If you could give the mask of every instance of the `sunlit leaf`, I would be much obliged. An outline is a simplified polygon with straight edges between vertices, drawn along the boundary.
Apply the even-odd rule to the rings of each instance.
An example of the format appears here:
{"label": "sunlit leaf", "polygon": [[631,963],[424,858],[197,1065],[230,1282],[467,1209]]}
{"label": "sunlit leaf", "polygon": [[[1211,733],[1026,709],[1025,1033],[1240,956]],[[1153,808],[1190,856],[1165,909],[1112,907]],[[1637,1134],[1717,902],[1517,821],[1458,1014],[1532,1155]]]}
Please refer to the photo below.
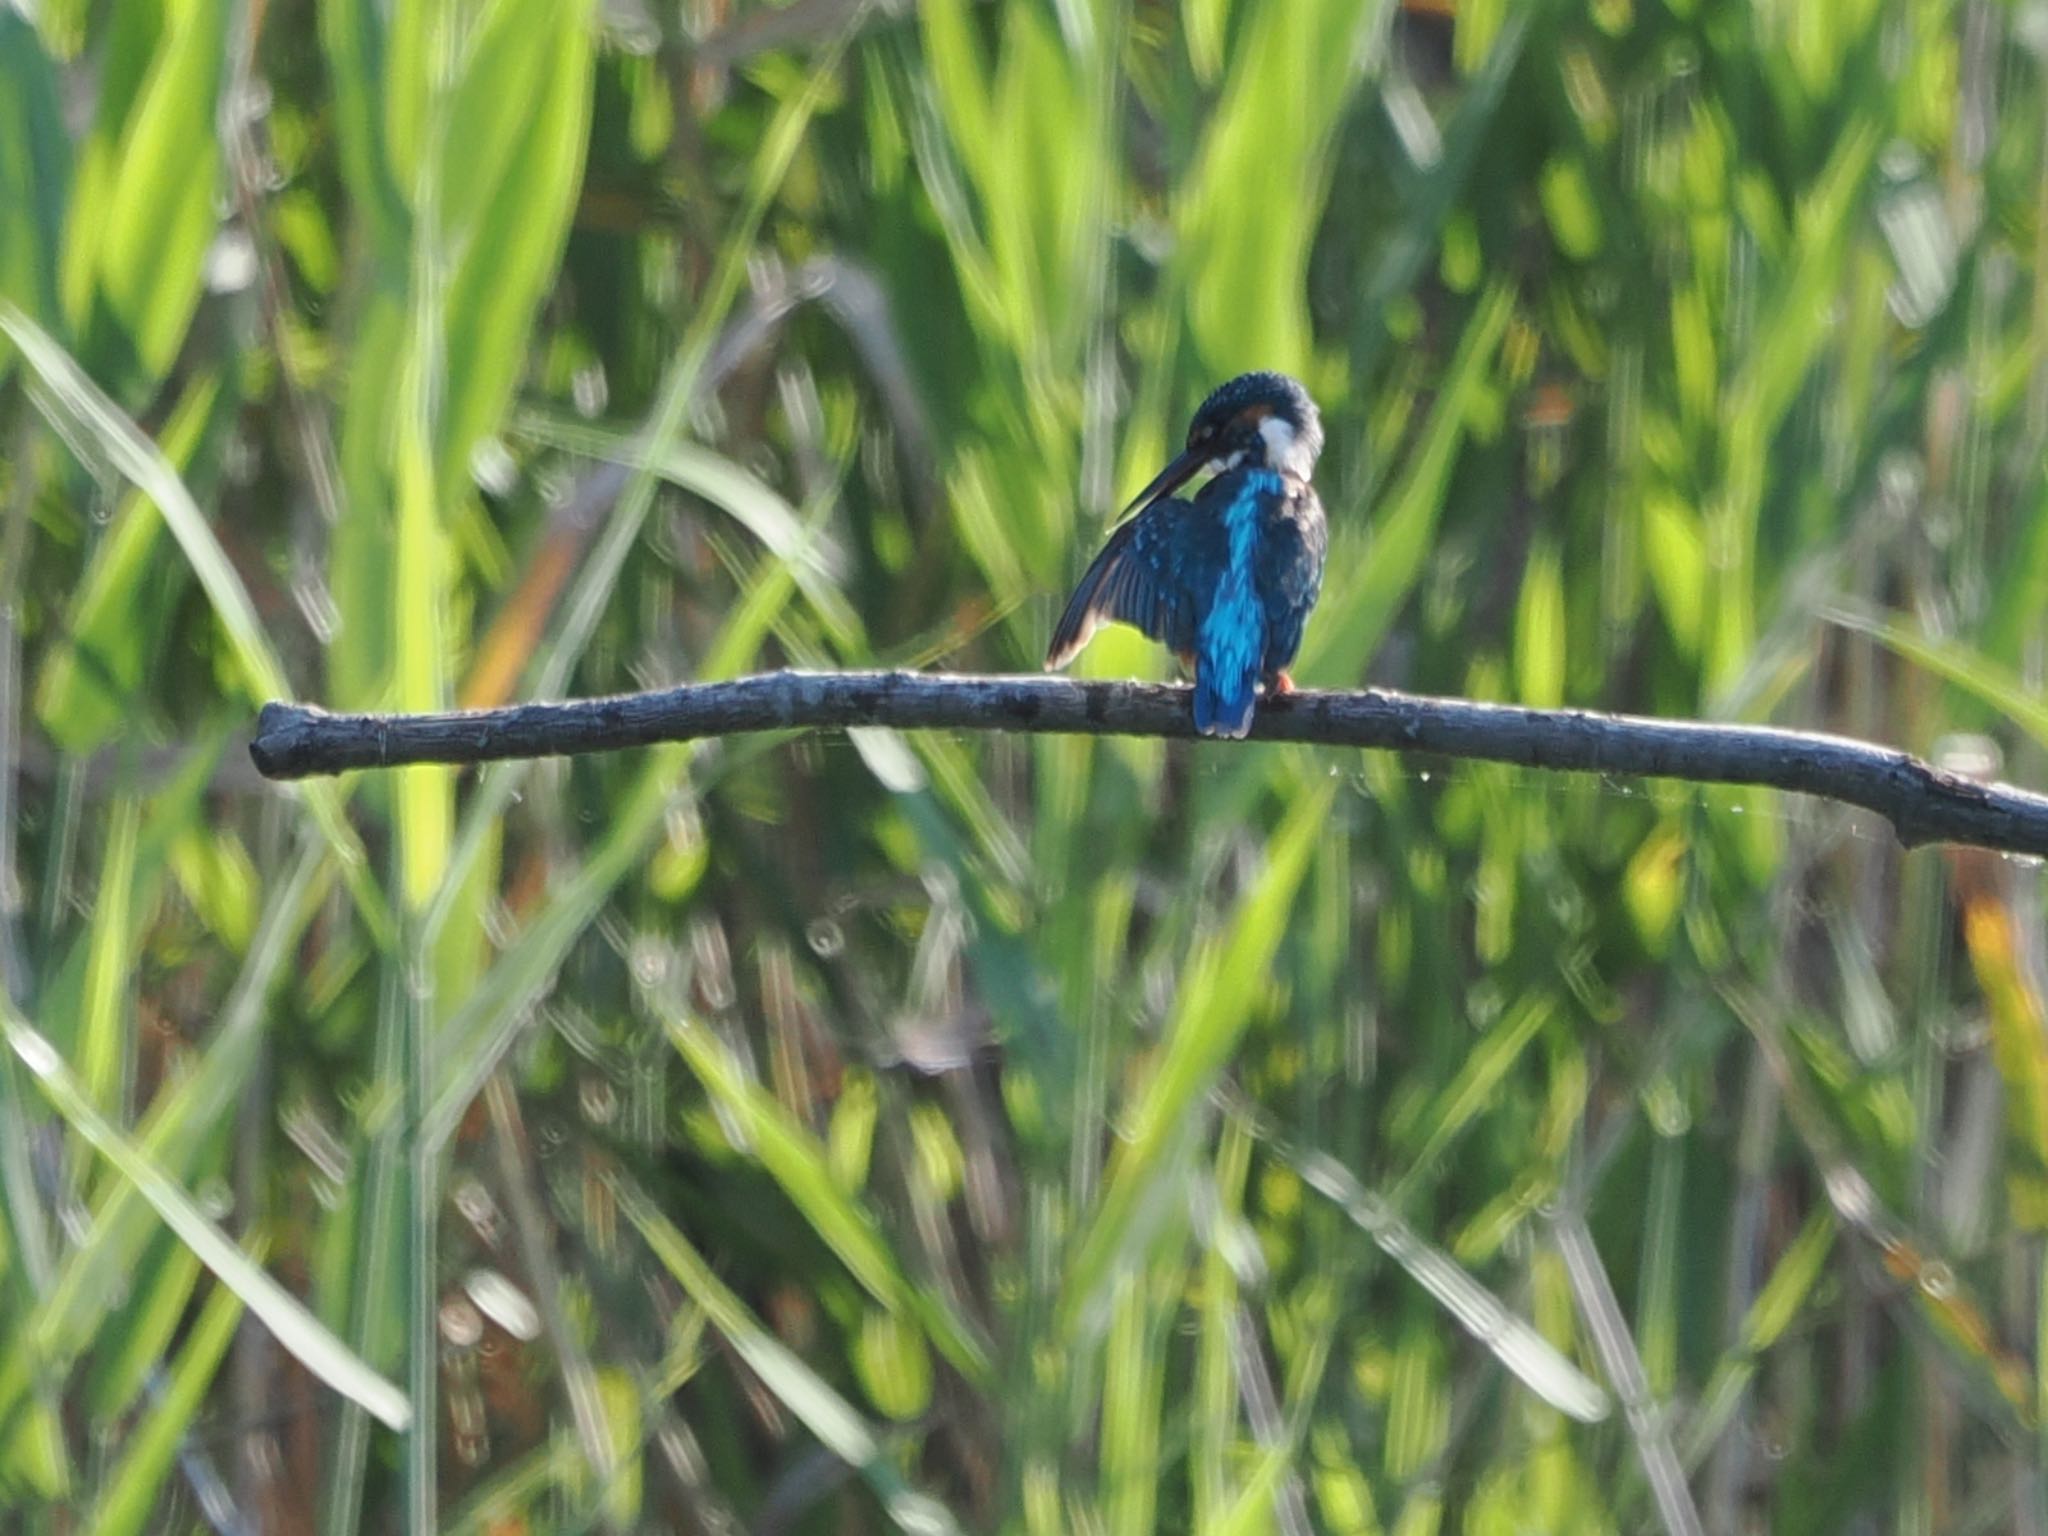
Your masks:
{"label": "sunlit leaf", "polygon": [[132,1183],[171,1229],[309,1372],[395,1429],[406,1428],[411,1413],[404,1395],[350,1351],[296,1299],[238,1247],[128,1138],[94,1108],[49,1042],[22,1019],[10,1004],[0,1003],[0,1020],[9,1047],[34,1077],[40,1089],[71,1128]]}

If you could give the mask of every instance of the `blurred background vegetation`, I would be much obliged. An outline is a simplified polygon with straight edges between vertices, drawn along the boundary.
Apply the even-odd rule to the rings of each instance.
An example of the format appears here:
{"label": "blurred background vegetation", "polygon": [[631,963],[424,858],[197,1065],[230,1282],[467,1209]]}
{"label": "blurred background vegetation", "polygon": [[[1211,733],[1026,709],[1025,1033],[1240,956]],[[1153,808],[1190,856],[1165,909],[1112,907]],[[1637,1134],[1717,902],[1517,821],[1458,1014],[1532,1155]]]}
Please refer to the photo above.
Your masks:
{"label": "blurred background vegetation", "polygon": [[[127,0],[0,3],[0,1528],[42,1531],[947,1532],[2043,1531],[2048,1052],[2038,867],[1955,850],[1904,854],[1867,818],[1785,798],[1296,749],[856,734],[267,788],[240,750],[263,699],[408,709],[629,689],[784,665],[1033,669],[1065,589],[1211,384],[1251,366],[1298,373],[1325,407],[1332,562],[1301,680],[1829,728],[2047,783],[2048,7],[2035,0],[790,0]],[[1162,676],[1157,648],[1112,632],[1083,670]]]}

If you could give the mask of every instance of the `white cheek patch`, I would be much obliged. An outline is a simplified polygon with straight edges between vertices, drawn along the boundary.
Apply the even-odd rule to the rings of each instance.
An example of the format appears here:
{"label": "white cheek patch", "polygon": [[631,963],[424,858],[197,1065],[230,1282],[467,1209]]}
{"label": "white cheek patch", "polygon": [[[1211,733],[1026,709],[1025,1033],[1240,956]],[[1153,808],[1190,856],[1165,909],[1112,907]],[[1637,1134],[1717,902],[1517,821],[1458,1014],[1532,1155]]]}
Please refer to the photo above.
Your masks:
{"label": "white cheek patch", "polygon": [[1236,468],[1241,464],[1245,456],[1243,449],[1233,451],[1227,458],[1211,458],[1206,467],[1211,475],[1220,475]]}
{"label": "white cheek patch", "polygon": [[1308,479],[1312,467],[1292,425],[1279,415],[1268,415],[1259,422],[1259,432],[1266,445],[1268,465],[1304,480]]}

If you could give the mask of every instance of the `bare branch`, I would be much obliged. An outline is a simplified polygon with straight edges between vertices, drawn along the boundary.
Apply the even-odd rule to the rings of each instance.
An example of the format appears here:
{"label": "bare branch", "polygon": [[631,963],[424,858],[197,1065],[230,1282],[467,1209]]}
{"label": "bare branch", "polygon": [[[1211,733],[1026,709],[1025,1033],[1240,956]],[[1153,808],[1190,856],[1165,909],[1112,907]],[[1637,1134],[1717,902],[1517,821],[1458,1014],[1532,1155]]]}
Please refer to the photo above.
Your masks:
{"label": "bare branch", "polygon": [[[750,732],[862,726],[1186,738],[1195,736],[1186,687],[1050,677],[935,675],[902,672],[780,673],[596,699],[418,716],[337,715],[297,704],[266,704],[250,752],[260,772],[278,780],[419,762],[458,763],[583,753]],[[1526,708],[1367,690],[1298,692],[1262,700],[1250,739],[1416,752],[1544,769],[1773,787],[1859,806],[1886,818],[1904,845],[1950,842],[2048,856],[2048,796],[1962,777],[1899,751],[1843,737],[1770,728]]]}

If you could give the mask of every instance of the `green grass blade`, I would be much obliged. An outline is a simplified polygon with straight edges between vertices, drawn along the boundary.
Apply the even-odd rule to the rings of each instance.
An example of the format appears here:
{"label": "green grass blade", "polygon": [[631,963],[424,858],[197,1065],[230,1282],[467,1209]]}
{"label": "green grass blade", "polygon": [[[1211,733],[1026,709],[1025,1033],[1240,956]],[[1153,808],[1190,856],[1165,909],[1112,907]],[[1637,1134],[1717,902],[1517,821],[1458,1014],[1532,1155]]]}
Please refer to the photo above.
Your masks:
{"label": "green grass blade", "polygon": [[188,1318],[190,1304],[204,1269],[193,1252],[160,1224],[153,1224],[154,1236],[124,1276],[124,1304],[110,1311],[92,1343],[87,1398],[94,1419],[102,1424],[119,1422],[129,1413]]}
{"label": "green grass blade", "polygon": [[1226,1122],[1217,1152],[1213,1182],[1215,1208],[1208,1218],[1218,1227],[1203,1244],[1190,1469],[1194,1529],[1207,1532],[1227,1503],[1226,1458],[1236,1431],[1238,1393],[1235,1346],[1240,1291],[1234,1261],[1242,1262],[1239,1250],[1253,1237],[1242,1215],[1244,1189],[1253,1141],[1234,1116]]}
{"label": "green grass blade", "polygon": [[862,644],[861,620],[842,590],[849,564],[846,552],[828,531],[730,458],[685,441],[650,448],[639,436],[580,423],[554,413],[530,411],[519,416],[516,429],[540,443],[653,474],[700,497],[731,516],[771,554],[789,565],[799,586],[842,647]]}
{"label": "green grass blade", "polygon": [[[443,620],[444,605],[443,533],[436,510],[432,468],[427,459],[424,423],[401,430],[395,558],[396,589],[392,612],[399,707],[412,712],[431,712],[447,706]],[[413,765],[399,770],[395,790],[400,854],[399,891],[408,910],[418,911],[432,898],[446,868],[453,815],[455,771],[450,765]]]}
{"label": "green grass blade", "polygon": [[1438,1172],[1438,1162],[1457,1138],[1493,1104],[1497,1089],[1520,1056],[1555,1013],[1556,998],[1538,990],[1525,995],[1497,1021],[1463,1059],[1454,1077],[1437,1095],[1422,1119],[1422,1140],[1410,1168],[1389,1198],[1396,1209],[1406,1209],[1415,1189]]}
{"label": "green grass blade", "polygon": [[1196,958],[1181,986],[1181,1000],[1160,1062],[1130,1115],[1101,1199],[1078,1246],[1065,1285],[1064,1313],[1069,1323],[1094,1305],[1120,1257],[1130,1251],[1139,1209],[1156,1200],[1155,1183],[1250,1022],[1252,1009],[1282,940],[1286,918],[1332,798],[1324,784],[1298,800],[1271,841],[1266,870],[1240,904],[1226,936]]}
{"label": "green grass blade", "polygon": [[738,1061],[713,1031],[660,996],[649,995],[671,1043],[712,1098],[725,1110],[744,1137],[742,1149],[757,1158],[821,1238],[872,1296],[886,1307],[912,1311],[924,1321],[939,1349],[970,1378],[985,1378],[989,1368],[986,1349],[934,1298],[918,1298],[872,1214],[844,1191],[831,1174],[827,1150],[810,1131],[797,1122],[772,1095],[748,1078]]}
{"label": "green grass blade", "polygon": [[165,1386],[127,1442],[92,1515],[90,1528],[104,1536],[126,1536],[145,1530],[161,1502],[162,1487],[181,1443],[192,1432],[244,1311],[244,1298],[233,1286],[218,1282],[188,1332]]}
{"label": "green grass blade", "polygon": [[793,1352],[765,1328],[736,1295],[720,1281],[702,1255],[636,1186],[615,1176],[611,1184],[622,1211],[657,1258],[761,1382],[827,1449],[861,1473],[876,1493],[892,1521],[910,1536],[944,1536],[959,1529],[949,1511],[935,1500],[907,1486],[885,1448],[857,1411]]}
{"label": "green grass blade", "polygon": [[442,1145],[528,1018],[531,1006],[550,984],[569,947],[582,934],[618,882],[645,857],[696,753],[696,744],[677,744],[654,749],[615,806],[604,837],[575,874],[562,882],[546,906],[450,1016],[436,1037],[434,1090],[426,1124],[430,1139]]}
{"label": "green grass blade", "polygon": [[[1181,265],[1188,290],[1188,332],[1208,374],[1221,379],[1251,360],[1294,373],[1309,373],[1312,355],[1307,276],[1311,244],[1326,203],[1329,142],[1365,75],[1352,67],[1375,7],[1350,0],[1298,0],[1288,5],[1247,8],[1220,98],[1206,118],[1201,148],[1183,189]],[[1270,174],[1276,162],[1290,166],[1287,178]]]}
{"label": "green grass blade", "polygon": [[1181,1269],[1175,1262],[1129,1268],[1114,1279],[1108,1308],[1109,1320],[1103,1351],[1100,1470],[1102,1486],[1100,1500],[1109,1530],[1140,1536],[1156,1531],[1167,1364],[1164,1329],[1173,1312],[1169,1299],[1179,1288]]}
{"label": "green grass blade", "polygon": [[472,29],[472,45],[449,104],[438,212],[451,246],[461,253],[449,275],[442,317],[446,374],[435,453],[441,494],[450,497],[467,486],[474,446],[501,421],[522,373],[536,313],[559,269],[582,180],[595,81],[591,0],[496,0]]}
{"label": "green grass blade", "polygon": [[1316,620],[1307,630],[1299,673],[1349,679],[1360,674],[1419,580],[1435,540],[1450,476],[1466,436],[1468,416],[1479,393],[1493,386],[1488,371],[1514,309],[1513,289],[1499,282],[1487,290],[1470,318],[1405,474],[1388,495],[1386,506],[1365,549],[1343,566],[1333,565]]}
{"label": "green grass blade", "polygon": [[1300,1294],[1296,1315],[1308,1338],[1299,1345],[1290,1372],[1288,1412],[1283,1423],[1274,1426],[1236,1497],[1212,1525],[1196,1527],[1198,1536],[1247,1536],[1277,1527],[1284,1532],[1308,1530],[1298,1488],[1289,1488],[1299,1467],[1302,1442],[1309,1427],[1343,1317],[1338,1305],[1339,1287],[1326,1277],[1310,1281]]}
{"label": "green grass blade", "polygon": [[[41,399],[60,408],[59,431],[91,443],[125,478],[157,506],[207,594],[234,657],[248,704],[293,697],[281,664],[261,626],[248,593],[200,509],[167,459],[88,377],[71,356],[16,306],[0,299],[0,332],[13,342],[44,388]],[[364,918],[380,941],[388,939],[392,926],[383,896],[367,878],[366,853],[346,819],[342,795],[332,784],[310,781],[293,787],[332,850]]]}
{"label": "green grass blade", "polygon": [[[66,751],[85,754],[103,745],[133,720],[143,679],[158,646],[160,618],[149,601],[156,552],[164,526],[161,512],[138,492],[129,493],[95,547],[83,580],[69,602],[68,639],[43,667],[37,691],[37,715],[51,735]],[[174,470],[191,463],[220,395],[219,376],[210,372],[191,381],[164,426],[161,447]]]}
{"label": "green grass blade", "polygon": [[[361,1172],[349,1182],[336,1219],[326,1225],[316,1263],[315,1294],[326,1314],[346,1319],[346,1342],[360,1356],[371,1361],[401,1358],[406,1326],[400,1270],[404,1232],[401,1199],[408,1128],[403,1119],[407,1013],[405,968],[397,956],[385,956],[376,969],[376,1008],[370,1064],[373,1089],[357,1112]],[[320,1519],[326,1529],[352,1531],[361,1524],[372,1427],[369,1414],[354,1402],[344,1402],[332,1433],[323,1478]]]}
{"label": "green grass blade", "polygon": [[1666,1411],[1652,1399],[1647,1373],[1583,1218],[1574,1212],[1556,1223],[1557,1242],[1571,1277],[1573,1290],[1599,1356],[1618,1395],[1661,1518],[1670,1536],[1704,1536],[1705,1529],[1672,1445]]}
{"label": "green grass blade", "polygon": [[0,299],[10,300],[48,327],[60,324],[57,273],[59,238],[68,191],[71,156],[59,105],[57,74],[30,20],[14,7],[0,9],[0,206],[15,212],[0,224]]}
{"label": "green grass blade", "polygon": [[[267,1009],[274,982],[317,906],[319,872],[328,867],[317,846],[309,846],[267,903],[265,917],[221,1014],[220,1024],[193,1067],[149,1107],[137,1137],[141,1154],[170,1178],[186,1177],[196,1152],[228,1113],[253,1066],[268,1019]],[[92,1337],[109,1302],[110,1279],[130,1273],[154,1223],[141,1189],[129,1180],[116,1180],[105,1186],[84,1239],[67,1254],[28,1331],[61,1359],[68,1359]]]}
{"label": "green grass blade", "polygon": [[1818,1206],[1783,1253],[1743,1319],[1736,1343],[1715,1365],[1680,1446],[1681,1461],[1688,1470],[1698,1467],[1715,1447],[1759,1368],[1763,1352],[1775,1344],[1812,1300],[1824,1274],[1824,1264],[1836,1250],[1837,1226],[1829,1209]]}
{"label": "green grass blade", "polygon": [[[648,444],[669,445],[680,437],[704,366],[742,288],[758,230],[798,154],[808,125],[826,96],[845,40],[842,36],[825,54],[801,88],[785,99],[767,129],[751,165],[743,207],[721,247],[719,259],[662,384],[661,395],[645,432]],[[557,697],[595,629],[651,507],[656,478],[651,468],[641,468],[629,479],[566,604],[563,620],[543,662],[534,697]]]}
{"label": "green grass blade", "polygon": [[1288,1157],[1308,1185],[1332,1201],[1508,1369],[1548,1403],[1581,1422],[1597,1422],[1609,1412],[1609,1395],[1567,1360],[1540,1332],[1508,1311],[1505,1305],[1452,1259],[1423,1240],[1397,1214],[1387,1201],[1367,1191],[1339,1162],[1323,1153]]}
{"label": "green grass blade", "polygon": [[263,631],[250,598],[202,512],[161,450],[102,392],[63,348],[18,307],[0,300],[0,331],[13,341],[63,417],[52,424],[89,442],[114,468],[158,507],[207,593],[231,645],[250,703],[291,697],[283,668]]}
{"label": "green grass blade", "polygon": [[[144,380],[153,381],[165,375],[183,344],[202,289],[204,264],[217,224],[216,204],[221,158],[214,127],[225,60],[228,5],[222,0],[194,0],[165,10],[166,25],[140,97],[122,136],[96,234],[98,295],[121,338],[118,355],[132,356]],[[95,355],[117,350],[111,337],[95,346]]]}
{"label": "green grass blade", "polygon": [[100,1115],[50,1043],[30,1026],[9,1003],[0,999],[0,1029],[8,1045],[35,1078],[44,1095],[69,1126],[125,1177],[222,1283],[234,1291],[280,1342],[309,1372],[395,1429],[405,1429],[411,1415],[404,1394],[352,1352],[224,1233],[146,1155],[138,1145]]}
{"label": "green grass blade", "polygon": [[101,1113],[120,1114],[117,1098],[122,1084],[124,1058],[130,1031],[124,1003],[128,992],[134,939],[131,910],[133,900],[140,807],[134,795],[122,795],[116,799],[111,815],[89,943],[82,1015],[73,1056],[81,1087]]}
{"label": "green grass blade", "polygon": [[[801,89],[785,100],[771,122],[752,164],[743,211],[722,246],[717,268],[662,379],[658,401],[643,439],[657,450],[680,438],[702,369],[741,289],[754,239],[802,144],[804,131],[828,91],[844,37],[831,47]],[[542,659],[531,698],[558,698],[603,615],[652,504],[657,475],[645,462],[627,482],[566,603],[562,620]],[[482,791],[475,797],[427,925],[431,932],[457,890],[468,880],[485,842],[483,830],[502,816],[524,778],[523,766],[509,764],[486,776]]]}
{"label": "green grass blade", "polygon": [[2048,749],[2048,706],[2012,671],[1960,641],[1929,635],[1908,621],[1838,605],[1827,612],[1830,621],[1872,638],[1903,657],[1954,684],[2018,726],[2037,744]]}

